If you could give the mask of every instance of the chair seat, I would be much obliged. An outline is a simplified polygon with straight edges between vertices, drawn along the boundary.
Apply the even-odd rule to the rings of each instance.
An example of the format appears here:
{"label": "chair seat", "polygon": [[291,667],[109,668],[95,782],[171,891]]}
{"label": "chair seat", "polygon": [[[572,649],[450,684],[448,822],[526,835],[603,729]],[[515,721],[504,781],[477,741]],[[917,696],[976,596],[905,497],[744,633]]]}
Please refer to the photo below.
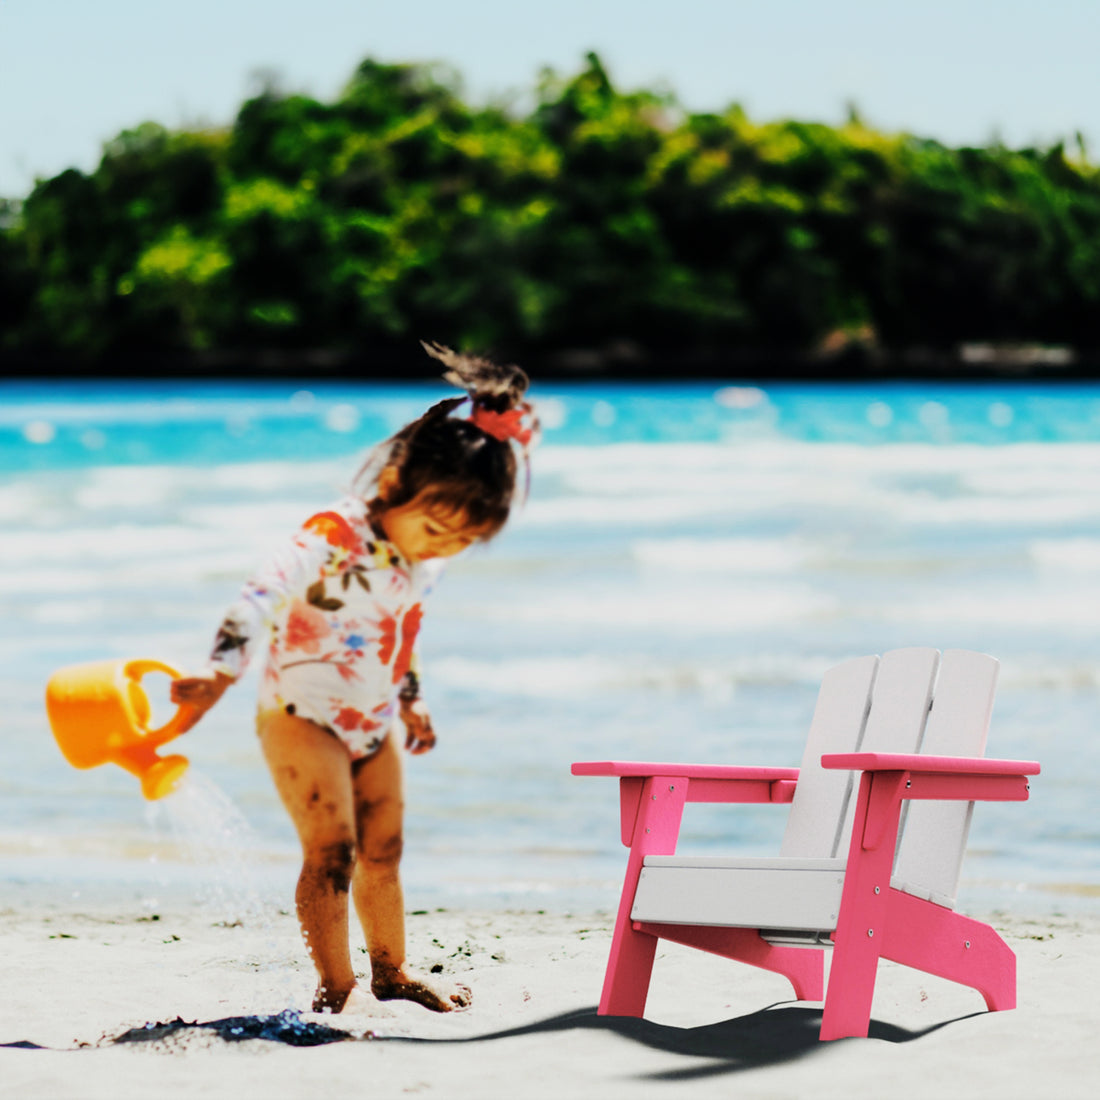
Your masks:
{"label": "chair seat", "polygon": [[[640,922],[711,925],[722,927],[752,927],[769,930],[764,937],[775,943],[789,938],[771,934],[789,930],[812,935],[793,937],[792,942],[827,942],[827,934],[836,929],[846,861],[839,858],[675,856],[647,856],[640,877],[630,918]],[[953,910],[955,901],[894,877],[890,887]]]}
{"label": "chair seat", "polygon": [[846,860],[841,858],[785,858],[648,856],[643,864],[631,914],[633,920],[642,922],[797,930],[816,933],[835,929],[840,908]]}

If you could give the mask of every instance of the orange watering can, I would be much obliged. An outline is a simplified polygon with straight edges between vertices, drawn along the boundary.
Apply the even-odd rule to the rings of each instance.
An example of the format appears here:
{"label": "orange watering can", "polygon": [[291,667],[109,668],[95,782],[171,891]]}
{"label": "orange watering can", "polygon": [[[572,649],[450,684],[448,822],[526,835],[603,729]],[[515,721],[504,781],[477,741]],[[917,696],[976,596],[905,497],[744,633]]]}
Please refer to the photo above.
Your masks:
{"label": "orange watering can", "polygon": [[115,660],[69,666],[54,673],[46,688],[46,706],[52,730],[63,754],[72,766],[83,769],[113,762],[141,779],[143,795],[152,801],[171,793],[188,767],[188,759],[181,755],[158,756],[156,748],[180,734],[190,708],[182,707],[160,728],[148,730],[151,707],[140,681],[147,672],[161,672],[178,679],[180,672],[157,660]]}

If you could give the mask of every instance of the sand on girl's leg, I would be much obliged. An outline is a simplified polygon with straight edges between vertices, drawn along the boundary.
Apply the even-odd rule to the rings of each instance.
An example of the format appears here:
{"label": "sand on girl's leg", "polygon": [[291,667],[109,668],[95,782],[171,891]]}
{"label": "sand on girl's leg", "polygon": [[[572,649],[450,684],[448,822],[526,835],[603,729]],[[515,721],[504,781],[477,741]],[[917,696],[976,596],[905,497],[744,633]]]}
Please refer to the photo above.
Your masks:
{"label": "sand on girl's leg", "polygon": [[437,981],[415,971],[375,965],[371,986],[374,995],[381,1001],[402,999],[411,1001],[436,1012],[447,1012],[463,1010],[469,1007],[472,1001],[472,991],[462,983],[449,983]]}

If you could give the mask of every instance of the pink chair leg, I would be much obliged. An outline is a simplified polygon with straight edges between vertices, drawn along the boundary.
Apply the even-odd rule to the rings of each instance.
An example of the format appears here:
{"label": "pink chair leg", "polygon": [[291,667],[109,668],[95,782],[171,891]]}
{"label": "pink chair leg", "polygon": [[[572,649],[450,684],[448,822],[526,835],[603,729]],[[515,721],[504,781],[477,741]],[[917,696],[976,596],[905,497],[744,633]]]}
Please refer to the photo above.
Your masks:
{"label": "pink chair leg", "polygon": [[900,773],[863,773],[846,870],[820,1038],[826,1040],[867,1035],[879,957],[886,940],[889,921],[890,879],[898,829],[899,784],[904,780]]}
{"label": "pink chair leg", "polygon": [[598,1011],[599,1015],[643,1016],[657,943],[656,937],[636,930],[630,917],[638,880],[646,854],[674,854],[687,791],[687,782],[673,777],[654,777],[647,779],[640,792],[622,893]]}
{"label": "pink chair leg", "polygon": [[643,1017],[658,940],[654,937],[634,931],[628,922],[617,921],[598,1010],[599,1015]]}
{"label": "pink chair leg", "polygon": [[825,999],[820,1037],[822,1041],[850,1037],[867,1037],[879,954],[869,938],[864,943],[859,940],[860,933],[853,924],[846,929],[847,935],[838,931],[836,943],[831,964],[829,985]]}

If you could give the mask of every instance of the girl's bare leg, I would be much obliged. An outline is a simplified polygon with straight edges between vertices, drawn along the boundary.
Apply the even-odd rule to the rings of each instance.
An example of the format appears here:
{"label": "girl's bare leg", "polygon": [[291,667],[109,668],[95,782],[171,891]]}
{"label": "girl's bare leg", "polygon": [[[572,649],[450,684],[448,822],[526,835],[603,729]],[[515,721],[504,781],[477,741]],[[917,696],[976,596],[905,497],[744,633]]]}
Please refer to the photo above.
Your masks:
{"label": "girl's bare leg", "polygon": [[356,858],[355,819],[349,754],[343,744],[330,733],[310,721],[275,711],[263,712],[257,721],[261,744],[278,793],[295,826],[302,846],[303,864],[296,890],[297,913],[304,939],[320,978],[312,1010],[340,1012],[357,985],[350,958],[348,934],[348,893]]}
{"label": "girl's bare leg", "polygon": [[407,969],[405,955],[404,901],[399,872],[403,841],[403,786],[400,753],[391,734],[373,756],[356,764],[353,775],[359,855],[352,882],[352,892],[356,910],[362,925],[372,965],[372,990],[378,999],[409,999],[435,1011],[444,1012],[470,1004],[470,990],[462,985],[449,986]]}

